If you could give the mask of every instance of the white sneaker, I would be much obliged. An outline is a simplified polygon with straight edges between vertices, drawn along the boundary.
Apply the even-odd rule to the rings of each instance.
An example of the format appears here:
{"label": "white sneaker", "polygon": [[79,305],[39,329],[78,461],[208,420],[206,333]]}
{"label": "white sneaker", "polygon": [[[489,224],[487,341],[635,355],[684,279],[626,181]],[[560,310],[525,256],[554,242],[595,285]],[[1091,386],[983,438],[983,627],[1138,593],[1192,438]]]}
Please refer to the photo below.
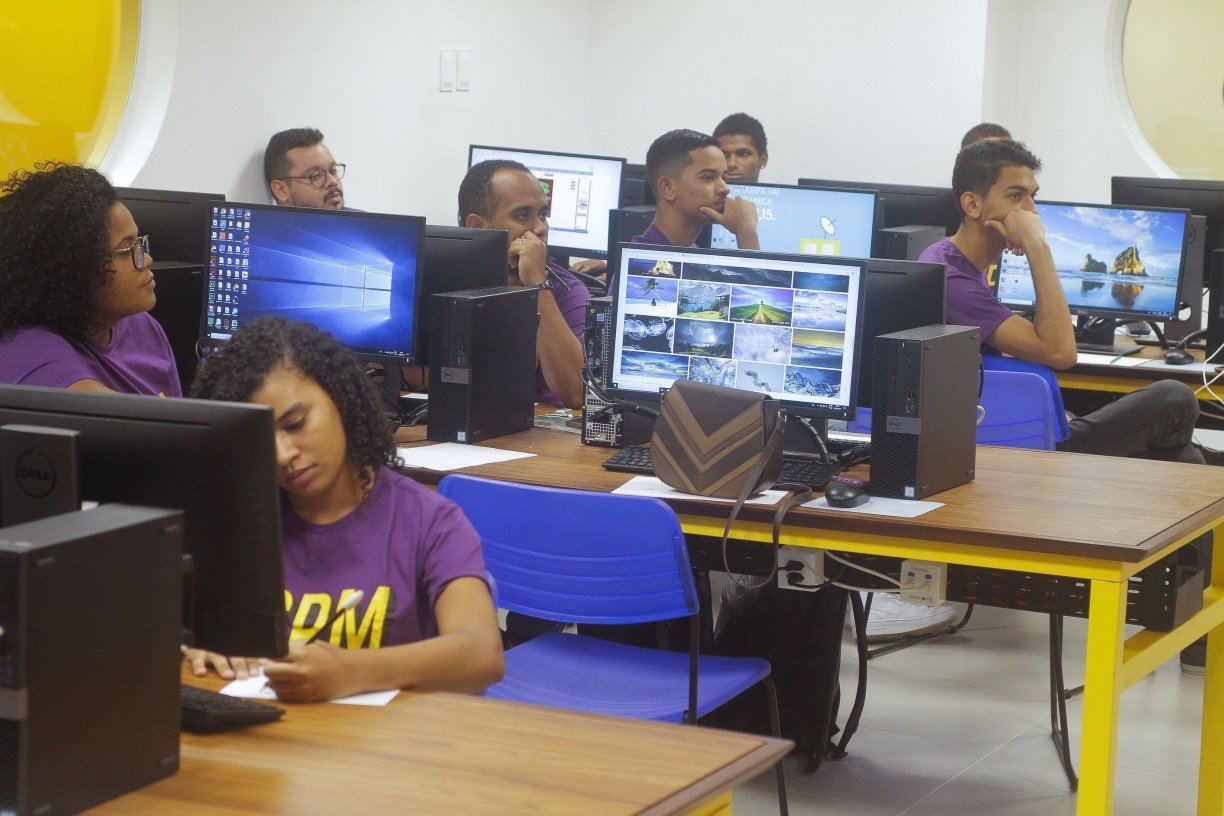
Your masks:
{"label": "white sneaker", "polygon": [[[939,630],[952,624],[958,617],[958,611],[949,604],[933,607],[902,601],[893,593],[875,593],[871,606],[866,627],[866,635],[869,642],[889,641]],[[846,629],[853,629],[853,615],[847,614]]]}

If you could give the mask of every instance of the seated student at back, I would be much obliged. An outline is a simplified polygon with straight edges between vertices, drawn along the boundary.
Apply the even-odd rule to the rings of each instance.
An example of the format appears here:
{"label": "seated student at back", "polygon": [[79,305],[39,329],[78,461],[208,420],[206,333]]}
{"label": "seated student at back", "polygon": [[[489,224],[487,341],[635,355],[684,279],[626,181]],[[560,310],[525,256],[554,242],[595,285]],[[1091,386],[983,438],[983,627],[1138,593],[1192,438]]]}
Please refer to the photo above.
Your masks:
{"label": "seated student at back", "polygon": [[[962,224],[955,235],[935,243],[921,254],[920,261],[947,264],[946,319],[949,324],[978,326],[986,354],[1003,354],[1037,364],[1034,370],[1046,376],[1055,394],[1059,386],[1048,369],[1065,369],[1075,364],[1077,356],[1071,315],[1035,203],[1040,160],[1020,143],[1005,139],[985,139],[970,143],[957,154],[951,186],[962,210]],[[1186,385],[1173,381],[1159,381],[1125,396],[1086,416],[1072,418],[1059,434],[1058,450],[1204,463],[1204,454],[1191,440],[1199,409],[1196,397]],[[999,261],[1005,248],[1027,256],[1037,298],[1033,323],[1012,313],[989,289],[984,271]]]}
{"label": "seated student at back", "polygon": [[738,248],[759,250],[756,207],[752,202],[730,194],[730,189],[726,183],[727,163],[718,139],[692,130],[682,129],[668,132],[655,140],[647,151],[646,166],[657,204],[656,216],[645,232],[632,238],[632,242],[676,246],[693,246],[703,229],[710,223],[722,225],[736,236]]}
{"label": "seated student at back", "polygon": [[730,183],[758,183],[760,173],[768,163],[767,141],[764,129],[759,120],[745,113],[734,113],[723,119],[717,126],[712,134],[719,143],[727,163],[726,181]]}
{"label": "seated student at back", "polygon": [[17,171],[0,186],[0,339],[0,382],[59,388],[181,397],[181,387],[171,347],[163,329],[148,313],[156,302],[147,235],[141,237],[130,213],[106,178],[94,169],[68,164],[44,163],[32,171]]}
{"label": "seated student at back", "polygon": [[[503,668],[501,640],[481,554],[480,538],[455,504],[391,469],[397,455],[376,391],[348,349],[315,327],[278,318],[261,318],[240,329],[228,345],[213,353],[203,366],[191,393],[196,397],[270,405],[273,409],[281,496],[287,610],[292,627],[290,652],[283,660],[263,662],[264,673],[280,699],[298,702],[327,700],[363,692],[401,688],[476,692],[501,679]],[[211,667],[224,677],[246,676],[255,666],[245,659],[189,649],[186,654],[198,676]],[[364,599],[311,645],[304,645],[343,601],[359,589]]]}

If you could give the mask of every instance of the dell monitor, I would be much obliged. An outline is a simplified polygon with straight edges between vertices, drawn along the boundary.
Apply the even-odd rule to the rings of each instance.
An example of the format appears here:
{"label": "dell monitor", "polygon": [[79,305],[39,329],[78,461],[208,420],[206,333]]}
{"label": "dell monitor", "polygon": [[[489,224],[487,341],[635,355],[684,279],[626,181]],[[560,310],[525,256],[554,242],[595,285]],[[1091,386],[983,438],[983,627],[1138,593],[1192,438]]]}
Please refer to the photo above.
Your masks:
{"label": "dell monitor", "polygon": [[608,244],[608,212],[619,207],[625,159],[619,158],[473,145],[469,149],[469,168],[480,162],[493,159],[507,159],[517,161],[526,166],[544,185],[549,208],[549,248],[558,254],[606,259]]}
{"label": "dell monitor", "polygon": [[[502,230],[427,225],[425,229],[421,293],[422,315],[427,315],[431,296],[439,293],[507,285],[508,233]],[[417,322],[417,361],[423,365],[428,365],[428,320],[423,318]]]}
{"label": "dell monitor", "polygon": [[622,182],[620,207],[626,207],[652,205],[656,203],[648,172],[644,164],[627,163],[625,167]]}
{"label": "dell monitor", "polygon": [[880,204],[880,213],[876,229],[887,229],[912,225],[924,225],[944,228],[946,235],[952,235],[959,229],[961,218],[960,208],[950,188],[942,187],[802,178],[798,184],[805,186],[871,190],[877,191]]}
{"label": "dell monitor", "polygon": [[1224,250],[1224,181],[1122,177],[1112,177],[1112,204],[1118,205],[1180,209],[1188,209],[1192,214],[1207,217],[1207,232],[1204,245],[1204,256],[1209,257],[1214,250]]}
{"label": "dell monitor", "polygon": [[209,226],[208,291],[200,319],[204,354],[227,341],[243,325],[259,317],[271,315],[312,324],[344,343],[361,359],[404,365],[420,362],[414,347],[418,329],[424,219],[420,217],[228,202],[213,207]]}
{"label": "dell monitor", "polygon": [[858,376],[857,406],[868,409],[872,408],[873,368],[873,354],[875,339],[881,335],[932,325],[945,323],[945,268],[944,264],[878,259],[866,260],[865,295],[859,359],[856,367]]}
{"label": "dell monitor", "polygon": [[141,234],[150,236],[150,253],[159,261],[176,261],[208,266],[209,246],[205,229],[210,220],[210,210],[213,203],[224,201],[226,197],[222,194],[128,188],[115,188],[120,200],[130,211]]}
{"label": "dell monitor", "polygon": [[[744,198],[755,205],[758,219],[757,227],[761,251],[864,258],[872,255],[872,241],[875,229],[877,199],[875,191],[836,189],[786,185],[730,184],[730,195]],[[711,248],[734,249],[738,247],[736,236],[720,224],[712,227]]]}
{"label": "dell monitor", "polygon": [[852,419],[864,290],[864,261],[751,251],[676,248],[622,243],[613,299],[613,346],[605,381],[608,392],[628,398],[653,398],[679,378],[769,394],[795,414],[816,419]]}
{"label": "dell monitor", "polygon": [[0,385],[0,423],[78,431],[79,493],[82,500],[183,510],[184,546],[194,561],[185,596],[184,621],[193,632],[195,645],[224,654],[279,657],[287,651],[287,642],[277,465],[272,411],[264,406]]}
{"label": "dell monitor", "polygon": [[[1171,319],[1176,317],[1189,232],[1189,210],[1177,210],[1047,202],[1037,204],[1062,288],[1072,313],[1083,318],[1102,318],[1093,337],[1081,337],[1080,350],[1122,353],[1126,350],[1111,345],[1116,320],[1128,322]],[[1031,311],[1037,303],[1027,259],[1005,251],[999,266],[997,291],[1000,302],[1019,311]],[[1090,328],[1087,321],[1081,319],[1081,330]]]}

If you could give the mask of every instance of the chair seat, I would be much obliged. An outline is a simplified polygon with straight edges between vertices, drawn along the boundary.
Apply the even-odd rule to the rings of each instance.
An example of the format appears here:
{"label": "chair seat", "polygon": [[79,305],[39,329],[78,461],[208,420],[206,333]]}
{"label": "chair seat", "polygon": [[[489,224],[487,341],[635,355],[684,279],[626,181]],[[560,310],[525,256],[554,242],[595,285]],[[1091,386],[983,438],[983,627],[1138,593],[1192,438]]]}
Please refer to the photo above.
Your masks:
{"label": "chair seat", "polygon": [[[681,723],[688,704],[689,654],[631,646],[574,634],[554,633],[540,636],[505,653],[505,679],[484,691],[486,697],[627,717]],[[769,676],[770,664],[764,659],[702,656],[699,660],[698,687],[698,716],[703,716]]]}

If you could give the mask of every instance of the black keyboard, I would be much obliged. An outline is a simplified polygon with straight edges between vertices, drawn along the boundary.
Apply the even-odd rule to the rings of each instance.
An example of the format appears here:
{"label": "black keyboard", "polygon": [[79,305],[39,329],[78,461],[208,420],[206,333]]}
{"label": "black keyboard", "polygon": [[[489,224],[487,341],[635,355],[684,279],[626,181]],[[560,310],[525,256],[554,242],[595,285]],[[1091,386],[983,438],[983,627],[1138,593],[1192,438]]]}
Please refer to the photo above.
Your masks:
{"label": "black keyboard", "polygon": [[231,696],[181,683],[180,699],[183,730],[198,733],[205,733],[232,729],[278,720],[284,713],[283,709],[246,699]]}
{"label": "black keyboard", "polygon": [[[830,478],[842,472],[845,466],[835,460],[828,464],[815,460],[784,457],[779,481],[804,484],[816,489],[822,489]],[[624,448],[605,461],[602,466],[608,470],[650,475],[654,475],[651,458],[651,451],[649,445],[632,445]]]}

